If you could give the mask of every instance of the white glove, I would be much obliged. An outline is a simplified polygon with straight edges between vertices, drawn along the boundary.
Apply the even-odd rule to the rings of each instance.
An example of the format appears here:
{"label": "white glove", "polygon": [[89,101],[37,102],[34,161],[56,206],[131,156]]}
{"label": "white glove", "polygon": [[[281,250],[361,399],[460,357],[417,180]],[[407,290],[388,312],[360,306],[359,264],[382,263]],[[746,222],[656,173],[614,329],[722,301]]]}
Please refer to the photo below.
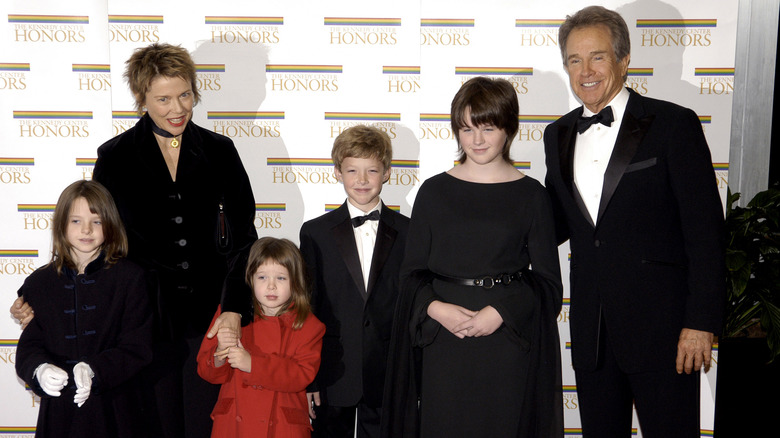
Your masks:
{"label": "white glove", "polygon": [[68,379],[68,373],[57,366],[45,363],[38,366],[35,371],[34,374],[39,384],[45,393],[53,397],[58,397],[62,394],[59,392],[67,385]]}
{"label": "white glove", "polygon": [[91,392],[92,378],[94,377],[94,373],[89,365],[83,362],[78,362],[73,369],[74,379],[77,389],[74,398],[74,403],[76,403],[78,407],[81,407],[89,397]]}

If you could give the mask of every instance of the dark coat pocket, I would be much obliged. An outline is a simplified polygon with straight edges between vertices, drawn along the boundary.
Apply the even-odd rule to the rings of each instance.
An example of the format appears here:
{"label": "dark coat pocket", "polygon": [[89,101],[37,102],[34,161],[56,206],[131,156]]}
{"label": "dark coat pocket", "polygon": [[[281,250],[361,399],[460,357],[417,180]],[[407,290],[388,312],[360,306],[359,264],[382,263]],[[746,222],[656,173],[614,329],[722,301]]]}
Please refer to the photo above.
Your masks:
{"label": "dark coat pocket", "polygon": [[655,157],[653,158],[634,163],[629,164],[623,173],[627,173],[647,168],[651,167],[657,164],[657,158]]}
{"label": "dark coat pocket", "polygon": [[673,261],[661,260],[643,259],[640,261],[644,264],[662,266],[674,267],[681,268],[685,268],[685,263],[677,263]]}
{"label": "dark coat pocket", "polygon": [[234,403],[234,398],[220,398],[217,402],[212,412],[212,418],[216,416],[229,414]]}
{"label": "dark coat pocket", "polygon": [[306,410],[296,408],[286,407],[282,406],[281,408],[285,418],[288,424],[297,425],[304,425],[309,426],[310,424],[308,413]]}

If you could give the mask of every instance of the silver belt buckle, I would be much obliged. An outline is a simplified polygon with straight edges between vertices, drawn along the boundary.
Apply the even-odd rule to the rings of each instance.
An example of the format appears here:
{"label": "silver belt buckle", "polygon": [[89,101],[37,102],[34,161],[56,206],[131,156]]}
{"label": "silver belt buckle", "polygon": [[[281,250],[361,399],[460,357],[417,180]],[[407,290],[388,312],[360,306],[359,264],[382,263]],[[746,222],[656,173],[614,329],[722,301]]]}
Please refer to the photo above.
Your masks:
{"label": "silver belt buckle", "polygon": [[495,281],[492,277],[486,276],[480,279],[475,279],[475,284],[482,287],[486,289],[490,289],[494,287],[495,283]]}

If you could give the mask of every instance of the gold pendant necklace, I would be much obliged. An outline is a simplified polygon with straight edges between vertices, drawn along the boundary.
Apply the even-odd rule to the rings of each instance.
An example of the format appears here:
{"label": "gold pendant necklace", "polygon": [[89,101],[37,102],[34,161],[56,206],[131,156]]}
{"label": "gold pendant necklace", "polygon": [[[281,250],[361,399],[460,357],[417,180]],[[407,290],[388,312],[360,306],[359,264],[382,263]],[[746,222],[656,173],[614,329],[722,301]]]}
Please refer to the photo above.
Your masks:
{"label": "gold pendant necklace", "polygon": [[165,130],[159,127],[153,122],[151,126],[153,132],[158,135],[164,138],[169,138],[172,140],[169,144],[170,147],[175,149],[180,146],[180,141],[175,137],[178,137]]}

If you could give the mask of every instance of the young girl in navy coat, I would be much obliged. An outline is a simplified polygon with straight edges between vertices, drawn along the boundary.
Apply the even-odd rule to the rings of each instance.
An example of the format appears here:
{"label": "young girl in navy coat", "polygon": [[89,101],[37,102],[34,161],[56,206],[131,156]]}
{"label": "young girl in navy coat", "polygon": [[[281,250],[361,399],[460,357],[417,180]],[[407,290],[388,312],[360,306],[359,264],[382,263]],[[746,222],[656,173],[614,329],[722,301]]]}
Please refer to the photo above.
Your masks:
{"label": "young girl in navy coat", "polygon": [[78,181],[67,187],[61,195],[55,208],[52,230],[52,258],[50,263],[32,273],[25,281],[18,293],[35,309],[35,316],[20,337],[17,350],[16,373],[42,398],[36,429],[36,437],[131,437],[144,436],[144,431],[138,429],[140,414],[133,378],[151,359],[151,314],[148,308],[147,289],[142,269],[124,258],[127,251],[126,235],[111,195],[98,182]]}
{"label": "young girl in navy coat", "polygon": [[[311,313],[302,257],[297,247],[290,240],[265,237],[253,243],[247,264],[246,281],[253,288],[254,321],[242,329],[240,340],[228,328],[220,329],[213,339],[204,338],[198,356],[198,372],[207,381],[222,385],[217,403],[212,413],[213,424],[212,437],[309,437],[311,432],[305,390],[313,380],[319,368],[321,347],[325,326]],[[220,315],[219,309],[214,318]]]}

